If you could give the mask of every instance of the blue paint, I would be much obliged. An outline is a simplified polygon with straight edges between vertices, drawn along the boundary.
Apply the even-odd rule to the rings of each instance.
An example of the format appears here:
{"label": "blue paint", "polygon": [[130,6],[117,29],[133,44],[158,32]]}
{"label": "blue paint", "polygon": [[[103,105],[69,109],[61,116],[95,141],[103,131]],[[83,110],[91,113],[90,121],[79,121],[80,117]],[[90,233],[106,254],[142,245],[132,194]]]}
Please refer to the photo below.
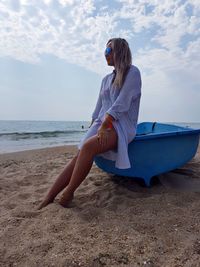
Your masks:
{"label": "blue paint", "polygon": [[129,156],[131,164],[131,168],[127,169],[116,169],[114,162],[98,156],[95,157],[95,162],[97,166],[106,172],[122,176],[142,178],[145,182],[146,186],[150,186],[151,179],[152,177],[172,170],[181,167],[194,157],[198,147],[199,141],[200,129],[194,129],[187,127],[183,127],[175,125],[152,122],[144,122],[137,125],[137,134],[133,141],[129,144],[128,149]]}

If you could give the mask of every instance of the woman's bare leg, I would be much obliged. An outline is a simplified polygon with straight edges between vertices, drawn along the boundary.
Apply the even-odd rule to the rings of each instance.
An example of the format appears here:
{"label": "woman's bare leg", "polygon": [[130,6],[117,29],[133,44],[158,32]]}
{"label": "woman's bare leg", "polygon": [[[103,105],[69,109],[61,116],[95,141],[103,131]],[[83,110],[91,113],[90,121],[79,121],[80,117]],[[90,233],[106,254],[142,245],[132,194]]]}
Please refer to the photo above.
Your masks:
{"label": "woman's bare leg", "polygon": [[66,165],[64,169],[57,178],[53,185],[46,196],[42,203],[39,205],[38,209],[40,209],[44,207],[53,202],[58,193],[60,192],[69,184],[74,167],[76,163],[80,150],[79,150],[76,156]]}
{"label": "woman's bare leg", "polygon": [[113,130],[109,132],[108,143],[103,146],[99,144],[99,139],[98,141],[97,135],[93,136],[87,140],[81,149],[74,167],[70,181],[68,185],[60,199],[59,202],[62,206],[66,207],[69,202],[73,199],[73,196],[74,192],[86,177],[90,170],[92,166],[95,154],[96,155],[105,152],[109,150],[114,149],[117,147],[117,134],[115,130],[113,128]]}

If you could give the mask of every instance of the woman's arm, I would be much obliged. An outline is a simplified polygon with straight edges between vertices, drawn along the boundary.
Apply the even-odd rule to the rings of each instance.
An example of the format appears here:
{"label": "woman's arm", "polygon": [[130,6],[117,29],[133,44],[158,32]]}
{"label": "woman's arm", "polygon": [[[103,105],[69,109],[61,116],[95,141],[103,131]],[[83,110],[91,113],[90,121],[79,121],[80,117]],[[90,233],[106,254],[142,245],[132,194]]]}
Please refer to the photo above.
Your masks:
{"label": "woman's arm", "polygon": [[101,130],[104,129],[102,130],[106,129],[109,129],[113,127],[112,122],[115,120],[111,115],[107,114],[106,113],[105,118],[102,124],[101,125]]}

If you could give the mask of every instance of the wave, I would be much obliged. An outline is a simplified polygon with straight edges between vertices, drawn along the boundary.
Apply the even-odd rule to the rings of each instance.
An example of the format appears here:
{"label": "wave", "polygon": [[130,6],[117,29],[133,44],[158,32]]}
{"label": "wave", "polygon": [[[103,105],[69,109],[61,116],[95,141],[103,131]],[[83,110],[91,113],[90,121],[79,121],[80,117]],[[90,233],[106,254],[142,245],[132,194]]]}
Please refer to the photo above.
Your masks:
{"label": "wave", "polygon": [[8,138],[13,140],[26,139],[37,139],[46,138],[59,137],[69,135],[69,134],[72,135],[86,132],[88,130],[75,131],[77,130],[68,130],[64,131],[51,131],[33,132],[18,132],[4,133],[0,133],[0,138]]}

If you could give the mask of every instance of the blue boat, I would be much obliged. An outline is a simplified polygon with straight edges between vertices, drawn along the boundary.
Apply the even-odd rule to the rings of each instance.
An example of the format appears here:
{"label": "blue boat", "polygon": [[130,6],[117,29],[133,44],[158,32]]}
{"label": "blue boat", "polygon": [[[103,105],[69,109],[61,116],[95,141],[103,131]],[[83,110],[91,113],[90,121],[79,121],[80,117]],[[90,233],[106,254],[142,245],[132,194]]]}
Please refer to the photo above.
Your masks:
{"label": "blue boat", "polygon": [[187,127],[183,127],[171,124],[167,124],[154,122],[142,122],[137,125],[137,133],[133,141],[128,146],[128,152],[131,165],[131,168],[127,169],[119,169],[115,167],[115,162],[96,155],[94,159],[96,165],[104,171],[113,174],[121,176],[132,177],[143,179],[147,187],[150,186],[152,177],[171,171],[182,166],[194,157],[198,147],[199,141],[200,129],[194,129]]}

